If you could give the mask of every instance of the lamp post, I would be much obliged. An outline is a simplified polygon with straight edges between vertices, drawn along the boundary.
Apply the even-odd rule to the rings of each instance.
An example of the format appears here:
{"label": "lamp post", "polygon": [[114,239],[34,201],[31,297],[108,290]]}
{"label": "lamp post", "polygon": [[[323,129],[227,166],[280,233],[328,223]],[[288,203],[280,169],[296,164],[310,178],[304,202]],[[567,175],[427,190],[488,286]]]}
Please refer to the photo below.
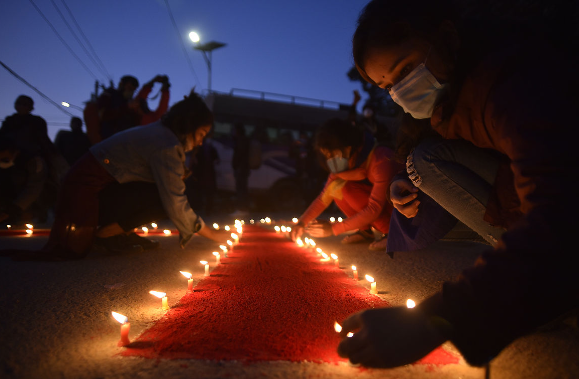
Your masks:
{"label": "lamp post", "polygon": [[192,32],[189,35],[190,39],[196,44],[193,48],[202,52],[208,68],[208,89],[210,93],[211,91],[212,67],[212,51],[223,46],[227,45],[224,43],[213,41],[201,44],[199,43],[200,39],[199,34]]}
{"label": "lamp post", "polygon": [[68,108],[70,107],[71,108],[77,109],[81,111],[83,111],[83,108],[79,107],[80,106],[73,105],[67,102],[61,102],[61,105]]}

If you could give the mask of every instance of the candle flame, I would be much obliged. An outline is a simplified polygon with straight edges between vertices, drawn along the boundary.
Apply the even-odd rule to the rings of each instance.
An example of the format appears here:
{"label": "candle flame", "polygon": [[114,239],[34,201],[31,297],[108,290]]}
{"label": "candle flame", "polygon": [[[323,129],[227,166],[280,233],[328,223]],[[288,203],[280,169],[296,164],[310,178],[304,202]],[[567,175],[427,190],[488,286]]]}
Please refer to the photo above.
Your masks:
{"label": "candle flame", "polygon": [[226,252],[227,251],[227,247],[223,245],[219,245],[219,247],[220,247],[222,251]]}
{"label": "candle flame", "polygon": [[238,226],[236,229],[236,231],[240,234],[241,234],[243,230],[241,226]]}
{"label": "candle flame", "polygon": [[312,239],[310,239],[310,245],[313,247],[317,246],[316,245],[315,241]]}
{"label": "candle flame", "polygon": [[351,267],[353,271],[356,271],[357,269],[355,265],[352,265]]}
{"label": "candle flame", "polygon": [[374,278],[373,277],[369,275],[365,275],[365,279],[371,283],[374,282]]}
{"label": "candle flame", "polygon": [[156,228],[158,227],[156,223],[151,223],[151,225],[154,229],[158,229]]}
{"label": "candle flame", "polygon": [[26,232],[27,235],[32,235],[33,234],[33,230],[29,229],[27,229]]}
{"label": "candle flame", "polygon": [[227,244],[230,246],[232,246],[232,244],[233,244],[231,240],[227,240]]}
{"label": "candle flame", "polygon": [[217,230],[219,229],[219,225],[217,223],[213,223],[213,228]]}
{"label": "candle flame", "polygon": [[260,219],[260,223],[265,223],[265,219],[261,218],[263,219]]}
{"label": "candle flame", "polygon": [[227,225],[223,228],[225,229],[223,230],[230,231],[230,229],[229,225]]}
{"label": "candle flame", "polygon": [[330,255],[332,259],[337,260],[338,258],[339,257],[335,254],[333,253]]}
{"label": "candle flame", "polygon": [[268,217],[266,217],[265,220],[266,223],[270,224],[271,223],[271,219]]}
{"label": "candle flame", "polygon": [[296,217],[292,218],[292,222],[295,224],[299,223],[298,222],[298,218],[294,218]]}
{"label": "candle flame", "polygon": [[305,237],[304,242],[305,244],[309,245],[310,241],[311,240],[307,237]]}
{"label": "candle flame", "polygon": [[406,304],[407,306],[407,308],[413,308],[417,305],[416,304],[413,300],[409,299],[408,299]]}
{"label": "candle flame", "polygon": [[[276,232],[280,232],[281,228],[279,226],[275,226],[274,229]],[[283,231],[285,232],[285,227],[283,227],[284,230]]]}
{"label": "candle flame", "polygon": [[333,223],[334,223],[336,219],[334,218],[336,217],[330,217],[330,222]]}
{"label": "candle flame", "polygon": [[338,333],[340,333],[342,331],[342,327],[339,323],[335,322],[334,327],[335,331]]}
{"label": "candle flame", "polygon": [[209,263],[206,261],[200,261],[201,264],[206,265]]}
{"label": "candle flame", "polygon": [[25,226],[29,229],[33,229],[34,228],[32,224],[25,224]]}
{"label": "candle flame", "polygon": [[148,228],[143,226],[142,228],[141,228],[143,232],[147,233],[148,232]]}
{"label": "candle flame", "polygon": [[128,321],[128,317],[127,317],[123,315],[113,311],[112,314],[112,315],[119,323],[124,324]]}
{"label": "candle flame", "polygon": [[291,227],[287,227],[286,230],[288,233],[292,231],[292,228]]}
{"label": "candle flame", "polygon": [[326,253],[322,252],[321,255],[322,255],[324,259],[328,259],[328,255]]}
{"label": "candle flame", "polygon": [[303,247],[304,245],[304,244],[300,237],[299,236],[296,240],[296,244],[300,247]]}
{"label": "candle flame", "polygon": [[343,218],[342,217],[338,217],[338,222],[342,222],[343,220]]}
{"label": "candle flame", "polygon": [[154,291],[149,291],[149,293],[159,298],[162,298],[166,296],[166,293],[162,292]]}
{"label": "candle flame", "polygon": [[250,224],[254,224],[254,220],[252,219],[250,219]]}
{"label": "candle flame", "polygon": [[323,252],[321,248],[316,248],[316,252],[320,253],[321,254]]}
{"label": "candle flame", "polygon": [[234,233],[231,233],[231,237],[236,240],[239,239],[238,235]]}
{"label": "candle flame", "polygon": [[241,221],[237,219],[234,221],[234,225],[241,225]]}
{"label": "candle flame", "polygon": [[180,273],[188,279],[191,279],[192,275],[191,273],[187,272],[180,271]]}
{"label": "candle flame", "polygon": [[11,229],[11,226],[13,225],[8,224],[6,225],[7,229]]}
{"label": "candle flame", "polygon": [[212,254],[217,257],[218,257],[221,255],[217,252],[213,252]]}
{"label": "candle flame", "polygon": [[167,229],[166,228],[163,232],[164,234],[168,236],[169,235],[171,235],[171,231]]}
{"label": "candle flame", "polygon": [[281,228],[280,228],[282,232],[286,232],[287,228],[286,230],[286,226],[281,226]]}

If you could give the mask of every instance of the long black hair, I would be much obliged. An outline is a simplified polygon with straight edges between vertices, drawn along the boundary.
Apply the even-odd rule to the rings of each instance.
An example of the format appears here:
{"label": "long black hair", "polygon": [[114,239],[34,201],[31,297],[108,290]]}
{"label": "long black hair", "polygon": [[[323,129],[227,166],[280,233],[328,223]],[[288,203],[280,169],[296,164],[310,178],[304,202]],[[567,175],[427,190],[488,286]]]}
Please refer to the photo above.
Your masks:
{"label": "long black hair", "polygon": [[174,132],[183,145],[187,135],[194,133],[200,127],[213,124],[214,118],[212,113],[202,98],[192,90],[189,95],[184,99],[173,105],[169,110],[162,118],[162,124]]}

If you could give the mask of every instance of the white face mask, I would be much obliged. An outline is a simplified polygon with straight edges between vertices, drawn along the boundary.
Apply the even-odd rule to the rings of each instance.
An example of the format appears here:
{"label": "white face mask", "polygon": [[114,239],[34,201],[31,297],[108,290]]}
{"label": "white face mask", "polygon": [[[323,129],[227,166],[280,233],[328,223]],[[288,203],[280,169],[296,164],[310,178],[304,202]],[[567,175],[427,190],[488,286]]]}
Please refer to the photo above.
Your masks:
{"label": "white face mask", "polygon": [[14,166],[14,160],[9,160],[11,161],[0,161],[0,169],[7,169],[13,166]]}
{"label": "white face mask", "polygon": [[406,113],[410,113],[415,119],[420,119],[431,118],[436,101],[446,86],[446,84],[440,84],[437,79],[433,76],[423,62],[411,72],[402,80],[391,88],[390,93],[393,101],[402,107]]}
{"label": "white face mask", "polygon": [[337,173],[342,172],[348,170],[349,166],[349,159],[340,156],[336,156],[327,160],[327,165],[331,173]]}

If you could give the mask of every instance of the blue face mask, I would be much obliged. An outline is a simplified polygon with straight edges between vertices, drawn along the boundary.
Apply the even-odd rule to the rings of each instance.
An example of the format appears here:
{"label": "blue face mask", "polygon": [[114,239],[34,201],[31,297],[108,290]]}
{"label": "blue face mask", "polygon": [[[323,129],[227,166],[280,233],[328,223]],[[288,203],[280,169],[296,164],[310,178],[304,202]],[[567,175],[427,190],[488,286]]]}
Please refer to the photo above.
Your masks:
{"label": "blue face mask", "polygon": [[402,107],[406,113],[410,113],[413,118],[418,119],[431,118],[436,101],[446,86],[446,84],[440,84],[437,80],[426,67],[424,63],[418,66],[403,79],[390,89],[392,100]]}
{"label": "blue face mask", "polygon": [[349,159],[340,156],[336,156],[327,160],[327,165],[331,173],[339,173],[348,170],[349,166]]}

